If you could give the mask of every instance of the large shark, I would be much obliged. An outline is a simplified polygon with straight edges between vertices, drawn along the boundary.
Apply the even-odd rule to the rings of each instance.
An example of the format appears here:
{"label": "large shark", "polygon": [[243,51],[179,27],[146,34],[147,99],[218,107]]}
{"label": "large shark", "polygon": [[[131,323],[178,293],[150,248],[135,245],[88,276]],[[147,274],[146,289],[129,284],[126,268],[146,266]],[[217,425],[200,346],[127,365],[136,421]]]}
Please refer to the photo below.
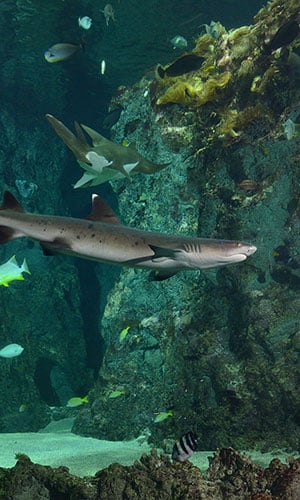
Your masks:
{"label": "large shark", "polygon": [[[137,173],[152,174],[168,166],[170,164],[156,164],[140,155],[136,149],[130,145],[126,147],[111,141],[107,139],[94,130],[84,125],[80,125],[75,121],[76,136],[60,121],[53,116],[47,113],[46,117],[58,135],[74,154],[80,165],[86,171],[73,187],[75,188],[93,186],[100,184],[109,180],[125,177],[130,177],[130,173]],[[92,140],[93,146],[88,143],[84,134],[83,129]]]}
{"label": "large shark", "polygon": [[16,199],[10,192],[6,191],[0,209],[0,243],[5,243],[10,240],[21,237],[27,237],[37,241],[41,244],[46,254],[67,254],[102,262],[137,268],[147,268],[153,270],[153,279],[162,280],[171,276],[182,270],[191,270],[213,268],[243,261],[256,251],[256,247],[250,244],[237,241],[210,239],[170,235],[154,232],[149,232],[123,226],[111,208],[98,195],[93,195],[92,213],[85,219],[38,214],[26,213]]}

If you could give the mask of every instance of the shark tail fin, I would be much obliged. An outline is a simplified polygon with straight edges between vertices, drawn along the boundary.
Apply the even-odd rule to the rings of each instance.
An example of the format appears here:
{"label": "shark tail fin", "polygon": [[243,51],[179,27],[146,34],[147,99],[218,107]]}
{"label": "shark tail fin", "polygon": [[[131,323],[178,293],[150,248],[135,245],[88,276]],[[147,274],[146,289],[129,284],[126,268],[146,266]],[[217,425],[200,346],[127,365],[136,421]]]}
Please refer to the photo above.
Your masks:
{"label": "shark tail fin", "polygon": [[86,159],[86,154],[91,148],[85,138],[82,131],[79,134],[79,127],[75,123],[76,130],[78,135],[77,136],[66,127],[61,121],[57,120],[54,116],[50,114],[46,114],[47,119],[57,134],[71,151],[72,151],[75,156],[77,160],[82,161],[88,163]]}
{"label": "shark tail fin", "polygon": [[5,191],[3,196],[2,205],[0,206],[0,210],[7,210],[7,209],[20,212],[24,212],[24,210],[22,206],[11,192],[7,191]]}
{"label": "shark tail fin", "polygon": [[176,272],[168,272],[170,273],[159,271],[152,271],[149,276],[149,281],[163,281],[167,279],[168,279],[176,274]]}
{"label": "shark tail fin", "polygon": [[[9,210],[17,212],[24,212],[24,209],[14,196],[13,194],[8,191],[5,191],[3,197],[2,205],[0,206],[0,210]],[[17,231],[12,228],[5,226],[0,225],[0,244],[5,243],[11,240],[19,237],[21,235]]]}
{"label": "shark tail fin", "polygon": [[14,239],[18,237],[15,233],[15,231],[11,228],[3,226],[0,226],[0,244],[2,244]]}

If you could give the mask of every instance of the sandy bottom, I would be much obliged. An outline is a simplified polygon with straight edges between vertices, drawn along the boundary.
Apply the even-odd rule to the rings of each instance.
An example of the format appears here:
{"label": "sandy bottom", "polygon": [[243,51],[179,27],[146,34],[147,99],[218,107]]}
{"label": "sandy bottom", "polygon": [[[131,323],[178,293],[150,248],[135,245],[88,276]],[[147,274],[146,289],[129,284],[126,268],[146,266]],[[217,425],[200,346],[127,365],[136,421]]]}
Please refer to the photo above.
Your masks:
{"label": "sandy bottom", "polygon": [[[22,453],[28,455],[33,462],[54,467],[64,465],[68,467],[71,473],[81,477],[91,475],[115,462],[125,465],[131,465],[145,453],[149,453],[151,448],[146,443],[142,444],[135,440],[115,442],[82,437],[71,433],[72,419],[66,419],[50,424],[44,429],[36,433],[14,433],[0,434],[0,467],[9,468],[16,464],[15,453]],[[263,454],[251,451],[246,453],[257,463],[263,466],[267,466],[273,458],[278,457],[284,462],[288,455],[281,452]],[[213,456],[213,452],[202,452],[195,452],[190,461],[204,472],[208,466],[208,456]]]}

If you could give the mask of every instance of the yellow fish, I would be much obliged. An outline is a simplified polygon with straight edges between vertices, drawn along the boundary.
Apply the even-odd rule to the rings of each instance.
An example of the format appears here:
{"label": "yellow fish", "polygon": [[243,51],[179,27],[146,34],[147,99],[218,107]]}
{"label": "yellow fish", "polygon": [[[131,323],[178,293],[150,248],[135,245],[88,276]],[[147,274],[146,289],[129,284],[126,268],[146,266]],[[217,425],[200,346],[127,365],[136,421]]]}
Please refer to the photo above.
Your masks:
{"label": "yellow fish", "polygon": [[23,261],[23,265],[19,266],[14,255],[5,263],[0,266],[0,285],[7,287],[10,282],[16,280],[24,280],[22,273],[25,272],[30,274],[25,258]]}
{"label": "yellow fish", "polygon": [[124,395],[126,394],[126,391],[124,390],[115,390],[111,392],[108,397],[113,399]]}
{"label": "yellow fish", "polygon": [[126,326],[128,327],[123,328],[120,333],[119,336],[119,341],[122,342],[126,337],[131,327],[130,326]]}
{"label": "yellow fish", "polygon": [[172,411],[165,411],[163,412],[159,412],[156,416],[154,420],[154,423],[159,423],[174,415],[174,412]]}
{"label": "yellow fish", "polygon": [[72,408],[77,407],[89,402],[88,397],[89,396],[86,396],[82,398],[80,397],[74,397],[69,399],[66,405],[68,407]]}

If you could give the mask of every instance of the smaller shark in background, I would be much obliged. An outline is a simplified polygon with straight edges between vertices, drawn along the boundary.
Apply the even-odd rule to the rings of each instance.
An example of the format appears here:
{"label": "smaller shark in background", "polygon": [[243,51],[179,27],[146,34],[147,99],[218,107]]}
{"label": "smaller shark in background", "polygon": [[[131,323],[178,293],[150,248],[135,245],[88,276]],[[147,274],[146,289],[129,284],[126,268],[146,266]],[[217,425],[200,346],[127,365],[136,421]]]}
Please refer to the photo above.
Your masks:
{"label": "smaller shark in background", "polygon": [[[133,146],[126,147],[115,143],[107,139],[92,129],[84,125],[80,125],[75,121],[76,136],[60,121],[53,116],[47,113],[46,117],[58,135],[74,154],[80,165],[86,171],[73,188],[95,186],[110,180],[125,177],[130,177],[130,173],[138,173],[151,174],[161,170],[169,165],[169,163],[158,165],[140,155]],[[87,133],[92,140],[93,146],[88,143],[84,134],[83,130]]]}
{"label": "smaller shark in background", "polygon": [[0,243],[5,243],[10,240],[21,237],[27,237],[39,242],[46,254],[66,254],[92,260],[136,268],[144,268],[154,271],[152,278],[158,281],[168,278],[182,270],[192,270],[213,268],[243,261],[256,251],[256,247],[250,244],[237,241],[209,239],[172,235],[155,232],[149,232],[127,227],[122,224],[109,206],[97,195],[93,195],[93,205],[91,214],[85,219],[37,214],[26,213],[16,199],[10,192],[6,191],[0,209]]}

